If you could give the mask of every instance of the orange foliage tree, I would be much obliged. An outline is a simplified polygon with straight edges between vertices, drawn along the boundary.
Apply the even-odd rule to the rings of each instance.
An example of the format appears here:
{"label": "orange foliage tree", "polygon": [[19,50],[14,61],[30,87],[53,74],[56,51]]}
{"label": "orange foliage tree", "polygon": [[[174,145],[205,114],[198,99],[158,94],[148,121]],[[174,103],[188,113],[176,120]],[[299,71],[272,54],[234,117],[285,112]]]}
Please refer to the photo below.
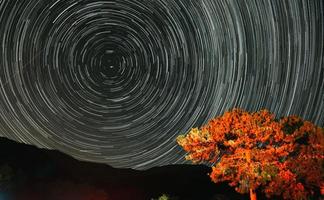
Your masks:
{"label": "orange foliage tree", "polygon": [[187,134],[178,136],[177,141],[180,146],[188,153],[186,159],[191,160],[195,163],[203,161],[213,163],[212,171],[209,175],[214,183],[228,181],[230,186],[234,186],[237,192],[244,193],[250,193],[250,199],[256,199],[256,190],[261,188],[267,197],[275,195],[280,195],[285,199],[304,199],[313,195],[315,191],[319,191],[323,183],[324,133],[323,128],[318,127],[308,121],[303,120],[296,116],[291,116],[276,120],[273,114],[266,110],[262,110],[254,113],[247,112],[240,109],[234,109],[217,118],[213,119],[207,124],[200,129],[194,128]]}

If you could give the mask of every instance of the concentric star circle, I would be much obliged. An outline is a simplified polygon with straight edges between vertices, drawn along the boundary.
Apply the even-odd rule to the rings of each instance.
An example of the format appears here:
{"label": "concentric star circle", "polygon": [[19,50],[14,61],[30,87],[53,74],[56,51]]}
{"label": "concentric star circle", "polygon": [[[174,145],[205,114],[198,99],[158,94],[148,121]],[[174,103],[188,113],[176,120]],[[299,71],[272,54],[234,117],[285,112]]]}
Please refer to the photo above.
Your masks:
{"label": "concentric star circle", "polygon": [[1,0],[0,5],[0,37],[1,41],[0,78],[0,133],[9,138],[47,148],[58,149],[79,159],[105,163],[117,167],[127,167],[143,169],[154,166],[179,163],[183,163],[183,153],[176,144],[175,138],[193,127],[200,126],[226,110],[236,107],[252,110],[266,108],[279,115],[297,114],[320,125],[324,124],[324,71],[323,62],[324,10],[322,1],[270,2],[265,0],[244,2],[240,1],[188,0],[134,0],[86,1],[67,0],[46,1],[40,0],[21,1]]}

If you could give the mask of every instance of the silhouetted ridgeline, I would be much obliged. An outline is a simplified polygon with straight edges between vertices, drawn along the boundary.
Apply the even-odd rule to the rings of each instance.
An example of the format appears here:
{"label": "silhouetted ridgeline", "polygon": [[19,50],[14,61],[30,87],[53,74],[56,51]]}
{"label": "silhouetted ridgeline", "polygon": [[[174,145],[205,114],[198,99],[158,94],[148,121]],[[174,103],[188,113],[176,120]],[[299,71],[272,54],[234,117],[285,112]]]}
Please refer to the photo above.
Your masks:
{"label": "silhouetted ridgeline", "polygon": [[176,165],[157,167],[147,170],[141,171],[130,169],[119,169],[103,164],[79,161],[69,156],[58,151],[42,149],[29,145],[18,143],[5,138],[0,138],[0,159],[1,187],[3,199],[42,200],[57,200],[74,199],[87,200],[91,199],[96,200],[142,200],[154,198],[166,194],[183,199],[195,199],[199,200],[218,199],[248,199],[247,195],[243,196],[236,193],[233,188],[228,187],[226,184],[216,184],[212,183],[207,175],[210,171],[210,168],[202,165]]}

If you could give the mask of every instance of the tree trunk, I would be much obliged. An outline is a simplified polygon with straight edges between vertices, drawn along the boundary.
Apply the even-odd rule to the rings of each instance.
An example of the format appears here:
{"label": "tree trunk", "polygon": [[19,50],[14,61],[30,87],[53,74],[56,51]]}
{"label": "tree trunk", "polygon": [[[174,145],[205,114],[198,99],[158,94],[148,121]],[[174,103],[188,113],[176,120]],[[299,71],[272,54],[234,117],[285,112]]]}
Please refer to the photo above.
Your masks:
{"label": "tree trunk", "polygon": [[250,190],[250,200],[257,200],[257,196],[255,190],[251,189]]}

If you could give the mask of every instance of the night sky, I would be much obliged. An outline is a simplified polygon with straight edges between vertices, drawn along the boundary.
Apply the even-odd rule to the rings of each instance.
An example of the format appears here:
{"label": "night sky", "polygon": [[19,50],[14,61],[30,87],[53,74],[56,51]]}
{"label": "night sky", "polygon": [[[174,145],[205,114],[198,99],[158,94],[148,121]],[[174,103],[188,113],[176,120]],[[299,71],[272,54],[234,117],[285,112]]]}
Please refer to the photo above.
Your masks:
{"label": "night sky", "polygon": [[177,136],[206,123],[211,119],[234,107],[255,111],[265,108],[275,113],[277,117],[296,114],[320,126],[324,125],[324,5],[323,0],[246,0],[114,0],[108,1],[80,0],[0,0],[0,135],[22,142],[62,151],[79,159],[106,163],[115,167],[143,169],[161,165],[185,163],[184,153],[175,141]]}

